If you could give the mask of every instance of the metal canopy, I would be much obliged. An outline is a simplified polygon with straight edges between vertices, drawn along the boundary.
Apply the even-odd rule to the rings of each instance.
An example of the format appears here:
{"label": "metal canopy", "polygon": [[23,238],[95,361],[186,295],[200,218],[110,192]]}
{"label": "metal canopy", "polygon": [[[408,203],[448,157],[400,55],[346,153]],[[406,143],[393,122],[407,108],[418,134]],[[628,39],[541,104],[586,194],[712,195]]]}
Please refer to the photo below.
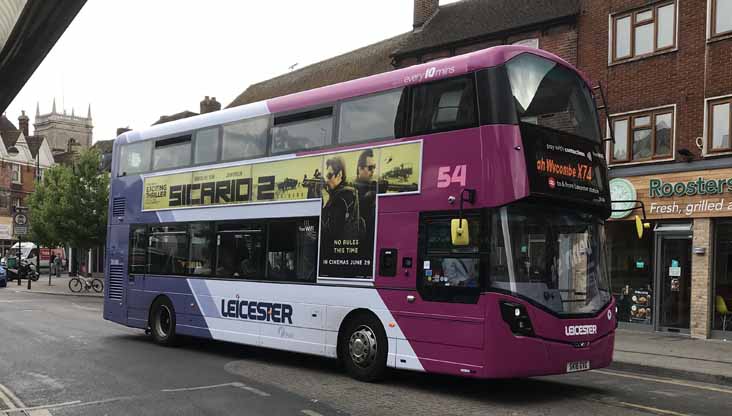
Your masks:
{"label": "metal canopy", "polygon": [[4,112],[7,107],[37,68],[83,6],[87,0],[69,0],[59,1],[37,0],[0,0],[0,113]]}

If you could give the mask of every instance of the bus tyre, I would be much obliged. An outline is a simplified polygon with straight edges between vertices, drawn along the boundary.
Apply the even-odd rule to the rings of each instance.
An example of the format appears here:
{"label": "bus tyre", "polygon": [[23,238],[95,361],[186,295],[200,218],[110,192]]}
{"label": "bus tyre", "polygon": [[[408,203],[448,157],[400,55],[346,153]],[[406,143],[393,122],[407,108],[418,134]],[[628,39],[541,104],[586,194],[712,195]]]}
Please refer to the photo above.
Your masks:
{"label": "bus tyre", "polygon": [[161,297],[156,300],[151,308],[150,323],[150,332],[154,341],[159,345],[168,346],[173,346],[177,345],[177,336],[175,331],[176,325],[176,317],[174,308],[170,300],[166,297]]}
{"label": "bus tyre", "polygon": [[346,325],[339,341],[340,356],[349,375],[358,380],[368,382],[378,381],[383,377],[386,369],[388,342],[386,334],[380,321],[374,315],[364,314],[351,319]]}

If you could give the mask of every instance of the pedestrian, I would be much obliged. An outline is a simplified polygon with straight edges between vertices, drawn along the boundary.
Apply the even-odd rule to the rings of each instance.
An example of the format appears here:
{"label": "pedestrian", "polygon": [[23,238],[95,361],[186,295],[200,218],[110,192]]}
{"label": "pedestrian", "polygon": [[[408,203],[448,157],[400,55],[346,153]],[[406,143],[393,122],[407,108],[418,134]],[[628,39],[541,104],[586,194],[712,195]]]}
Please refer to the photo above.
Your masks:
{"label": "pedestrian", "polygon": [[50,256],[49,263],[49,275],[53,276],[55,273],[55,259],[56,255],[52,253]]}
{"label": "pedestrian", "polygon": [[62,264],[61,257],[59,256],[55,256],[54,259],[54,266],[56,277],[60,277],[61,270],[62,268]]}

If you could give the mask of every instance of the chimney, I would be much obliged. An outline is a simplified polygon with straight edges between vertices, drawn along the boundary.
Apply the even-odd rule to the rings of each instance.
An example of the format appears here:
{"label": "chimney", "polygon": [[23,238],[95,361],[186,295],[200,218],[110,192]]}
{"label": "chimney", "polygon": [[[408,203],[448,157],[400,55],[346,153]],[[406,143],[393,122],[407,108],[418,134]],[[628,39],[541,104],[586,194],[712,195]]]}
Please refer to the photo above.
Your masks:
{"label": "chimney", "polygon": [[121,127],[116,129],[116,136],[118,136],[124,133],[133,130],[128,127]]}
{"label": "chimney", "polygon": [[413,28],[416,29],[421,28],[427,20],[437,12],[439,8],[439,0],[414,0],[414,9]]}
{"label": "chimney", "polygon": [[216,101],[216,97],[209,98],[209,96],[205,96],[204,100],[200,101],[200,114],[203,114],[220,110],[222,105]]}
{"label": "chimney", "polygon": [[23,109],[21,116],[18,117],[19,124],[19,128],[22,132],[25,137],[29,137],[29,117],[27,116],[26,115],[24,110]]}

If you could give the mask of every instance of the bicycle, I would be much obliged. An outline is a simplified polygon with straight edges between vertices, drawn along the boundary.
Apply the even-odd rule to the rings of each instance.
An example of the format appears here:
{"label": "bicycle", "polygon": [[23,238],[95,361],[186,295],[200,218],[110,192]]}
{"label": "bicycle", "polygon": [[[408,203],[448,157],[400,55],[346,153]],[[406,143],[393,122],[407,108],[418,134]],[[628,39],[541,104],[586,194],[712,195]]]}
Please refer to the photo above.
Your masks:
{"label": "bicycle", "polygon": [[76,276],[70,280],[68,285],[71,292],[78,293],[84,289],[87,291],[93,290],[98,293],[101,293],[103,290],[103,281],[98,278],[88,278]]}

